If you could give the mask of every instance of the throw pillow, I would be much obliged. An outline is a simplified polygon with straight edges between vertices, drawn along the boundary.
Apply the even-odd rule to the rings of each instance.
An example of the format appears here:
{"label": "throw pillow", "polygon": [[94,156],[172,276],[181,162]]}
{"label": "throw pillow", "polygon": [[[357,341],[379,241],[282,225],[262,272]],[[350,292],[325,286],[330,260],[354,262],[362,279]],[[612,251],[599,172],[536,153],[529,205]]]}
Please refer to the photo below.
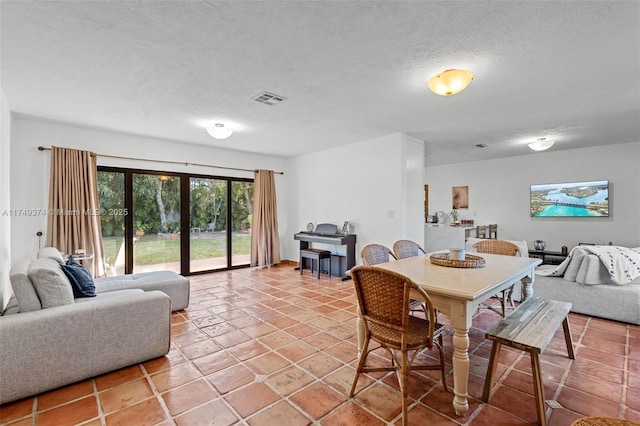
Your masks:
{"label": "throw pillow", "polygon": [[28,275],[29,266],[32,261],[25,259],[15,263],[11,268],[10,273],[10,280],[14,294],[21,312],[26,312],[42,309],[41,304],[36,291]]}
{"label": "throw pillow", "polygon": [[38,258],[48,258],[52,259],[61,264],[65,263],[64,262],[63,256],[62,254],[57,248],[53,247],[45,247],[40,250],[38,254]]}
{"label": "throw pillow", "polygon": [[87,269],[70,256],[66,264],[60,265],[65,274],[69,280],[74,294],[74,298],[89,297],[96,297],[95,284],[92,275]]}
{"label": "throw pillow", "polygon": [[48,258],[37,258],[29,265],[28,274],[39,298],[43,309],[64,305],[73,304],[74,300],[72,288],[69,280],[61,269],[59,264],[55,260]]}

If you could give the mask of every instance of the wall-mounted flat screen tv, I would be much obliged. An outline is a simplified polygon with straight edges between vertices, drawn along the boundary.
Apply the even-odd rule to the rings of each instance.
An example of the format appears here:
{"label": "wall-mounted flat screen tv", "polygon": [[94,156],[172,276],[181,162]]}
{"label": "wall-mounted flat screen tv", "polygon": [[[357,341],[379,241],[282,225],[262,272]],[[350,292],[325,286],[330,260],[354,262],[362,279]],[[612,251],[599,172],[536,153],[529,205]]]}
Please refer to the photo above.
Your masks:
{"label": "wall-mounted flat screen tv", "polygon": [[531,185],[530,192],[530,207],[531,217],[609,217],[609,181],[604,181],[597,181],[562,183],[544,184]]}

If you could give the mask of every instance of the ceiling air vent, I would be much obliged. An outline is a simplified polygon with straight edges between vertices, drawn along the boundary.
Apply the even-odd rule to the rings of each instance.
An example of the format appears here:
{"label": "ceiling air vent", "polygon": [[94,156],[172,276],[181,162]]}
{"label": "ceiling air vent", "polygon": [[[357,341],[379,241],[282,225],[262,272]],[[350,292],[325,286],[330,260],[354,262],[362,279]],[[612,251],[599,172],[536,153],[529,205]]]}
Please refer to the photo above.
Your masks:
{"label": "ceiling air vent", "polygon": [[479,148],[484,148],[488,147],[488,145],[484,143],[481,143],[474,145]]}
{"label": "ceiling air vent", "polygon": [[275,105],[280,103],[287,99],[283,97],[269,92],[264,92],[252,98],[254,100],[261,103],[269,105]]}

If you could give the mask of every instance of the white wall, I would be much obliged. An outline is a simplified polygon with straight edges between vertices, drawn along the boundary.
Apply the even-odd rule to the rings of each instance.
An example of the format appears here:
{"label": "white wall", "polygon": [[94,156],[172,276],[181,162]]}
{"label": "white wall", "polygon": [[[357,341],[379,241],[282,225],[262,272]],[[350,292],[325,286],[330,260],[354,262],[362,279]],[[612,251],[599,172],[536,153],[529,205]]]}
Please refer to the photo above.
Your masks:
{"label": "white wall", "polygon": [[[407,201],[407,197],[418,197],[420,207],[423,199],[423,182],[414,175],[422,176],[422,163],[415,168],[415,162],[408,159],[407,155],[413,155],[418,150],[422,153],[422,142],[407,138],[404,134],[399,133],[298,157],[292,160],[292,174],[298,178],[290,181],[289,193],[294,194],[290,200],[291,218],[285,233],[289,239],[286,248],[286,258],[298,259],[298,242],[292,239],[295,233],[305,229],[307,223],[336,223],[340,229],[345,219],[350,222],[351,232],[357,234],[356,257],[360,264],[360,249],[368,243],[381,243],[390,247],[397,239],[410,237],[422,238],[422,206],[417,213],[419,225],[407,226],[407,218],[416,216],[412,202]],[[344,247],[329,247],[329,249],[344,254]]]}
{"label": "white wall", "polygon": [[[286,163],[282,158],[257,155],[160,140],[49,122],[21,116],[13,116],[11,137],[11,162],[13,166],[11,176],[11,205],[15,209],[46,209],[48,201],[48,191],[50,151],[37,151],[38,146],[56,146],[88,150],[101,154],[214,165],[247,169],[268,169],[285,172],[285,175],[276,175],[276,189],[279,205],[287,206],[286,180],[291,178],[285,169]],[[12,217],[12,259],[36,255],[39,247],[37,231],[46,232],[46,216],[22,216]],[[253,178],[253,172],[236,171],[189,165],[179,165],[98,157],[98,165],[141,169]],[[287,221],[287,208],[282,208],[277,211],[281,238],[290,238],[282,233]],[[46,240],[43,234],[42,243]]]}
{"label": "white wall", "polygon": [[404,135],[402,136],[407,140],[403,145],[403,160],[405,164],[403,170],[403,181],[407,181],[402,185],[403,191],[403,199],[404,203],[403,212],[404,219],[402,224],[403,228],[402,237],[415,241],[422,245],[424,237],[424,181],[425,157],[424,142]]}
{"label": "white wall", "polygon": [[[507,239],[526,240],[531,248],[533,240],[540,239],[547,241],[547,249],[559,251],[564,244],[570,249],[580,242],[606,244],[610,241],[617,245],[640,247],[640,142],[554,152],[553,150],[525,156],[432,167],[427,167],[425,171],[425,183],[429,185],[429,209],[431,214],[439,210],[450,212],[452,208],[451,195],[452,186],[469,185],[469,210],[461,210],[461,218],[475,219],[476,224],[498,223],[498,238]],[[606,218],[531,218],[529,208],[529,192],[531,184],[556,183],[595,180],[610,180],[610,216]]]}
{"label": "white wall", "polygon": [[10,296],[12,292],[9,278],[9,274],[11,263],[11,216],[9,213],[11,208],[10,197],[10,142],[11,114],[10,109],[3,92],[0,92],[1,101],[0,110],[0,312],[4,309],[9,300]]}
{"label": "white wall", "polygon": [[[103,154],[204,163],[249,169],[261,168],[284,171],[285,175],[276,175],[276,183],[282,259],[298,260],[298,242],[292,238],[295,233],[305,229],[308,222],[351,223],[351,231],[357,235],[357,256],[364,245],[375,242],[391,246],[395,240],[406,237],[420,242],[423,237],[423,183],[430,186],[430,212],[451,210],[451,186],[468,185],[470,209],[462,212],[462,218],[474,219],[478,224],[499,223],[499,238],[510,239],[545,240],[549,249],[559,250],[562,245],[572,247],[579,242],[614,243],[619,245],[640,246],[640,167],[640,142],[558,152],[550,151],[527,156],[424,168],[424,181],[419,180],[424,159],[422,143],[399,133],[290,159],[255,155],[58,124],[14,115],[11,124],[11,171],[10,199],[3,193],[1,201],[14,208],[30,209],[47,208],[49,153],[37,151],[37,146],[53,145],[91,150]],[[530,218],[529,213],[529,185],[535,183],[563,182],[601,179],[610,180],[611,212],[610,218]],[[11,217],[11,253],[13,259],[36,255],[38,247],[37,231],[46,232],[46,217]],[[193,166],[159,164],[103,158],[98,158],[101,165],[244,177],[252,177],[252,172],[237,172]],[[2,167],[3,183],[8,182],[8,167]],[[3,135],[3,154],[9,147]],[[3,232],[2,241],[9,241]]]}

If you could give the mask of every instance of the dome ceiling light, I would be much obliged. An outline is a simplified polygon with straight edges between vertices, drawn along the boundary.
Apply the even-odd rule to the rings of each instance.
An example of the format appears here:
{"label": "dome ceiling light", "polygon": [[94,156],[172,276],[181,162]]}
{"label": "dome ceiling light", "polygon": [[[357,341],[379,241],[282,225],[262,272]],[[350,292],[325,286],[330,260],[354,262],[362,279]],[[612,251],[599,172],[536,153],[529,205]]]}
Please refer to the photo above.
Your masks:
{"label": "dome ceiling light", "polygon": [[436,94],[442,96],[452,96],[464,90],[470,83],[473,79],[473,74],[467,70],[449,69],[431,78],[428,83],[428,87]]}
{"label": "dome ceiling light", "polygon": [[548,140],[545,138],[538,138],[536,141],[528,144],[529,148],[536,151],[542,151],[548,149],[554,145],[554,141],[550,140]]}
{"label": "dome ceiling light", "polygon": [[209,135],[214,138],[220,140],[225,139],[229,137],[233,134],[233,130],[229,128],[224,126],[224,124],[220,123],[216,123],[214,126],[206,129]]}

